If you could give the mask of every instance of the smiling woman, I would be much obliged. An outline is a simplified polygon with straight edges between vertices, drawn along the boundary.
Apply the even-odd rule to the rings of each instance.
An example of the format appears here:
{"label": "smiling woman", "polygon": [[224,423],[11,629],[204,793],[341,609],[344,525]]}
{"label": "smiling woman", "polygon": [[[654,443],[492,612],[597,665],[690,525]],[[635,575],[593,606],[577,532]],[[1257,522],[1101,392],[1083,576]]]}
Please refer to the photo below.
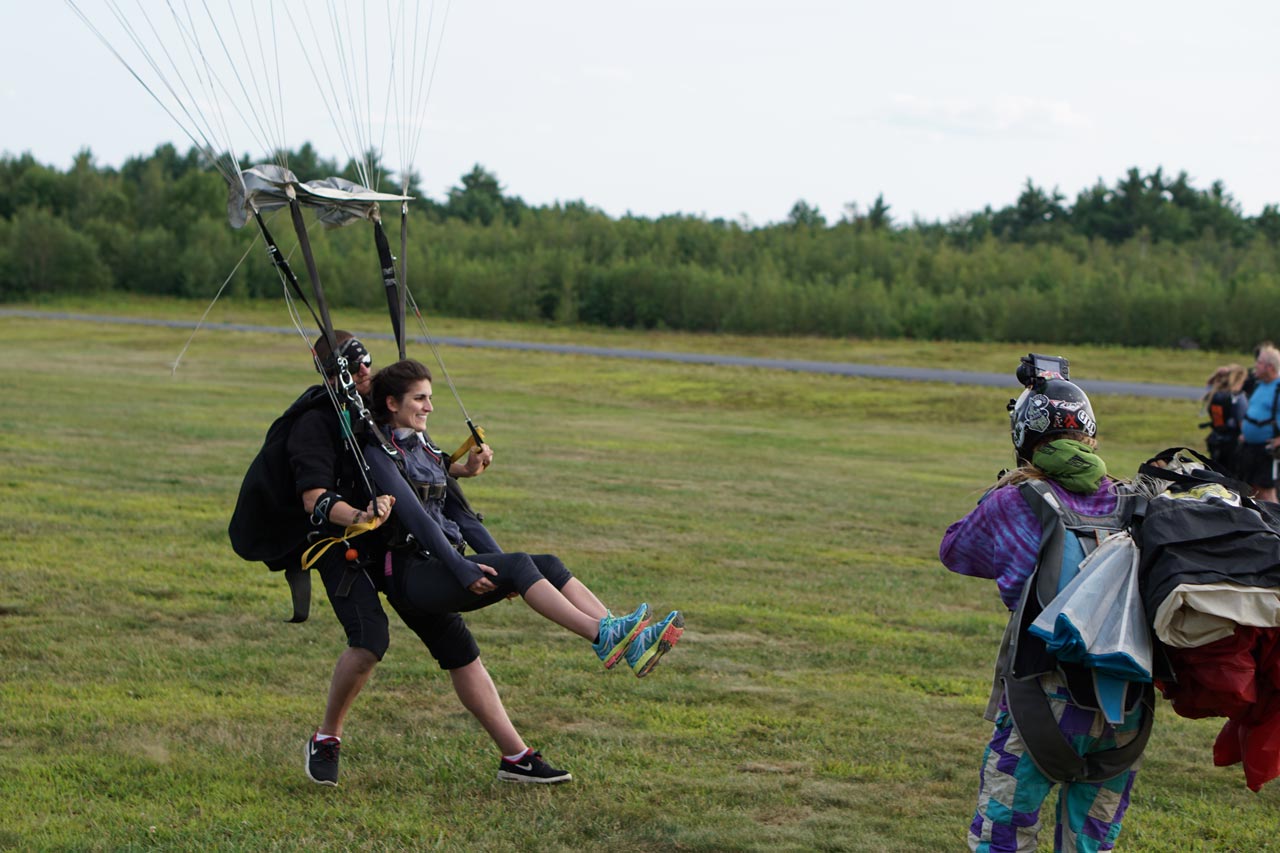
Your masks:
{"label": "smiling woman", "polygon": [[[672,611],[655,625],[650,625],[648,604],[642,603],[630,613],[617,617],[554,555],[503,552],[450,478],[478,476],[492,460],[492,450],[484,443],[470,451],[466,462],[452,462],[424,433],[432,407],[432,385],[430,369],[415,360],[402,360],[378,371],[371,383],[372,408],[379,425],[389,433],[390,446],[372,441],[366,449],[378,490],[394,497],[384,572],[387,598],[404,621],[422,637],[442,667],[450,671],[460,700],[478,719],[503,753],[497,778],[507,781],[559,782],[571,779],[569,774],[546,765],[527,745],[512,725],[460,613],[477,610],[518,595],[539,614],[589,642],[607,670],[624,658],[637,677],[646,677],[683,634],[684,622],[681,612]],[[479,553],[463,556],[468,547]]]}

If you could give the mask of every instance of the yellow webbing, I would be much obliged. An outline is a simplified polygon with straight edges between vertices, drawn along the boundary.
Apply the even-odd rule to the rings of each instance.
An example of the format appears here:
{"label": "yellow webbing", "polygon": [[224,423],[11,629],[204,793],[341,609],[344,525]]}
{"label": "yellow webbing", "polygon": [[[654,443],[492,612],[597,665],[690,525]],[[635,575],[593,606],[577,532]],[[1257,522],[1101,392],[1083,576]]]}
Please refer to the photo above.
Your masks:
{"label": "yellow webbing", "polygon": [[348,544],[349,540],[378,527],[384,520],[379,517],[375,516],[372,520],[348,526],[341,537],[332,537],[317,541],[302,554],[302,570],[309,570],[323,555],[329,548],[338,543]]}

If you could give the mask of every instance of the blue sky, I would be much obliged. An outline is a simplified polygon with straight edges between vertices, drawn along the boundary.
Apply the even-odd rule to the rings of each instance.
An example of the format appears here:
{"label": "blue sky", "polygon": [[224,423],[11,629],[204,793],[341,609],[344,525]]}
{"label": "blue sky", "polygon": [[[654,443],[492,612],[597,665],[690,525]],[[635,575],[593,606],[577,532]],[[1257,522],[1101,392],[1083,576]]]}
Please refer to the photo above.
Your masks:
{"label": "blue sky", "polygon": [[[1027,178],[1072,197],[1100,178],[1111,184],[1130,167],[1188,172],[1198,188],[1220,178],[1250,216],[1280,199],[1280,63],[1275,60],[1280,4],[1260,2],[934,2],[671,2],[452,0],[415,165],[428,192],[437,198],[477,161],[496,173],[509,191],[535,204],[581,199],[613,215],[685,213],[762,223],[782,219],[801,197],[835,220],[850,201],[865,208],[882,192],[898,222],[917,216],[930,220],[1013,202]],[[187,139],[64,3],[2,0],[0,26],[9,37],[0,58],[0,150],[63,166],[85,145],[106,165],[172,140],[185,150]],[[291,146],[311,139],[326,156],[345,159],[327,118],[303,104],[318,84],[301,62],[283,70],[280,86],[290,119],[284,138]],[[92,19],[110,21],[102,0],[77,0]]]}

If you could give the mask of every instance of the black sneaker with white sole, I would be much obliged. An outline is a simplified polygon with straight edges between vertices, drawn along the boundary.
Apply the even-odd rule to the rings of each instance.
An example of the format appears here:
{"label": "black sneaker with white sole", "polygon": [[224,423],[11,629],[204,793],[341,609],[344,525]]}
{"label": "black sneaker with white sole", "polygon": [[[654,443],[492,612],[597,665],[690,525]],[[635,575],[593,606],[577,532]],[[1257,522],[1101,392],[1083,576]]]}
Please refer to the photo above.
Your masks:
{"label": "black sneaker with white sole", "polygon": [[573,779],[569,772],[553,768],[543,760],[540,752],[529,750],[521,758],[514,762],[503,757],[500,762],[497,778],[501,781],[548,784],[568,782]]}
{"label": "black sneaker with white sole", "polygon": [[340,741],[336,738],[324,738],[317,740],[314,735],[307,739],[305,746],[305,768],[308,778],[317,784],[337,787]]}

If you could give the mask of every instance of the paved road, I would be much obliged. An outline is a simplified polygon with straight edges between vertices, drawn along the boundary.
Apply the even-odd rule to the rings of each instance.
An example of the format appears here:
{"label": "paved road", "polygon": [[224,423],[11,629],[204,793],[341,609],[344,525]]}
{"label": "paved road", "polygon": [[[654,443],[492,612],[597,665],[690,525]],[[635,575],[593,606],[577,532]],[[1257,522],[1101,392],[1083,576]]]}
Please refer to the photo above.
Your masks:
{"label": "paved road", "polygon": [[[506,350],[546,352],[616,358],[667,361],[698,364],[741,366],[814,373],[913,381],[924,381],[1006,388],[1012,392],[1016,387],[1011,368],[1007,374],[793,359],[780,359],[560,344],[449,337],[437,337],[435,342],[445,345]],[[1204,392],[1201,387],[1084,379],[1074,379],[1087,393],[1124,395],[1168,399],[1199,400]],[[20,309],[0,309],[0,317],[20,317],[26,319],[64,320],[193,329],[195,322],[132,317],[115,317],[69,312]],[[295,328],[228,323],[207,323],[202,327],[208,330],[265,333],[298,334]],[[362,338],[393,340],[389,333],[361,333]]]}

